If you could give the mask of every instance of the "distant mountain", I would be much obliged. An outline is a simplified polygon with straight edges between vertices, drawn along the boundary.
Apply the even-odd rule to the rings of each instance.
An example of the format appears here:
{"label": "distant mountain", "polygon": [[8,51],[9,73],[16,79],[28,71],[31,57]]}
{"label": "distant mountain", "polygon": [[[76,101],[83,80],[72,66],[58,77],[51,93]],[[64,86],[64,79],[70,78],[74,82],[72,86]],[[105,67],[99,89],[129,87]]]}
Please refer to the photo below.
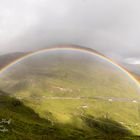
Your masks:
{"label": "distant mountain", "polygon": [[133,74],[137,77],[137,76],[140,77],[140,65],[137,64],[137,65],[130,64],[122,63],[122,66],[126,68],[129,72]]}
{"label": "distant mountain", "polygon": [[0,55],[0,68],[1,68],[12,62],[17,59],[27,54],[28,53],[22,52],[13,52],[15,53],[11,53]]}
{"label": "distant mountain", "polygon": [[140,75],[134,72],[129,72],[137,79],[140,83]]}

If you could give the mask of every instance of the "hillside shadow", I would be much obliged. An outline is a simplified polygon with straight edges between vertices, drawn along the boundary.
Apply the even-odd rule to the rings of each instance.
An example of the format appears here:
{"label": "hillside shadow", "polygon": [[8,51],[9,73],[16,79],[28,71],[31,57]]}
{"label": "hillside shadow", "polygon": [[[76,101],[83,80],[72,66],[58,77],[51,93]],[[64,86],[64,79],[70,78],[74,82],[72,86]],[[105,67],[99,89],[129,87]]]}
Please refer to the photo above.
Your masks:
{"label": "hillside shadow", "polygon": [[92,116],[85,116],[81,117],[85,124],[90,128],[90,132],[87,128],[80,129],[66,124],[52,124],[52,122],[48,120],[39,117],[39,115],[32,109],[24,105],[21,101],[5,95],[0,95],[0,123],[3,118],[9,120],[7,119],[11,119],[11,123],[9,124],[1,124],[9,131],[4,133],[0,131],[0,139],[3,140],[73,140],[120,140],[132,135],[132,132],[125,127],[121,124],[113,120],[109,119],[99,118],[95,118]]}
{"label": "hillside shadow", "polygon": [[116,140],[120,139],[119,140],[126,137],[134,135],[133,134],[133,133],[120,123],[108,118],[96,118],[92,116],[88,115],[87,116],[83,116],[82,119],[91,129],[97,129],[101,134],[102,135],[97,135],[96,137],[97,139],[102,138],[106,139],[107,140]]}

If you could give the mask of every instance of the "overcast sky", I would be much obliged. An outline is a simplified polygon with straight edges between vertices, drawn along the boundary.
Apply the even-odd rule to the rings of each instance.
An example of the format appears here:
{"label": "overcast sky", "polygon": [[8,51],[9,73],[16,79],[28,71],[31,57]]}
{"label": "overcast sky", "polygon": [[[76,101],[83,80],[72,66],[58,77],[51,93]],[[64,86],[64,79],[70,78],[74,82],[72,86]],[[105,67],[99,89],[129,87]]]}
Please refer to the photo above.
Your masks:
{"label": "overcast sky", "polygon": [[128,63],[132,65],[140,65],[140,0],[0,0],[0,53],[14,52],[21,51],[32,51],[37,49],[59,44],[70,44],[81,45],[86,47],[90,47],[116,60],[124,63]]}

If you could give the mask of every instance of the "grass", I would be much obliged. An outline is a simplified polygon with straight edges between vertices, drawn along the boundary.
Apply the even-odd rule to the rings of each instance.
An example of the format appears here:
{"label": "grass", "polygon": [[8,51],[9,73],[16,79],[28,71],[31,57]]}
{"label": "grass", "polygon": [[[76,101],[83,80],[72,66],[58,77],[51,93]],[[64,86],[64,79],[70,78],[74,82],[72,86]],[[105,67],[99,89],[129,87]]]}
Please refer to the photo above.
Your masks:
{"label": "grass", "polygon": [[[104,139],[113,140],[111,139],[117,140],[117,138],[122,138],[131,137],[132,133],[123,126],[115,121],[108,119],[94,118],[96,117],[89,116],[85,114],[84,116],[80,116],[81,120],[87,124],[87,126],[80,128],[77,127],[71,124],[57,123],[53,124],[52,126],[51,122],[46,119],[44,119],[40,118],[38,114],[36,113],[30,108],[26,106],[20,101],[16,99],[6,96],[2,96],[1,94],[0,99],[0,120],[3,118],[7,119],[11,119],[11,124],[8,125],[6,124],[3,125],[8,129],[8,132],[2,133],[4,132],[0,132],[0,139],[3,140],[55,140],[68,140],[72,139],[79,140],[88,140],[92,139],[93,140]],[[77,122],[77,118],[73,118],[73,122]]]}
{"label": "grass", "polygon": [[[137,139],[140,134],[140,102],[132,102],[132,100],[140,100],[139,92],[135,84],[127,77],[110,65],[96,59],[95,60],[87,58],[74,56],[71,58],[63,55],[61,59],[56,55],[52,55],[51,57],[41,56],[24,61],[14,67],[0,79],[0,88],[6,92],[5,95],[0,97],[1,107],[2,117],[6,118],[10,117],[13,121],[12,127],[7,129],[11,130],[6,134],[1,133],[3,139],[5,138],[10,139],[11,136],[14,139],[23,139],[21,138],[36,140],[48,139],[56,140],[69,140],[73,139],[78,140],[106,140]],[[108,101],[108,99],[113,97],[119,99],[118,101]],[[126,99],[126,101],[122,101],[122,99]]]}

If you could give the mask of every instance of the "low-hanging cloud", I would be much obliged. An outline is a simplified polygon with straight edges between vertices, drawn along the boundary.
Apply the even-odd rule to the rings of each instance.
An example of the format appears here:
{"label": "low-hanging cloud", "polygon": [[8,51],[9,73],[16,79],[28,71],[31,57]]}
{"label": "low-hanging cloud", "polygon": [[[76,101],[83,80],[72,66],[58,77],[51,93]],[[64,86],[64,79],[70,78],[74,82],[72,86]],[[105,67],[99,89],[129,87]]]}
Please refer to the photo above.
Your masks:
{"label": "low-hanging cloud", "polygon": [[140,65],[140,58],[126,58],[125,60],[124,58],[124,63],[134,65]]}

